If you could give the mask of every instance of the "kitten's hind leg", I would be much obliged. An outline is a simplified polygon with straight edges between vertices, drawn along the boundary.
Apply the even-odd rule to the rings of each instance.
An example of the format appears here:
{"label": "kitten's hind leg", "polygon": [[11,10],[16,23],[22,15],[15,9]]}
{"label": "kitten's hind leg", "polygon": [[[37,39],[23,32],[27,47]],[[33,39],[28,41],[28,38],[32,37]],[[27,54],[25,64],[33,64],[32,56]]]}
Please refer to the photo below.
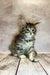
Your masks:
{"label": "kitten's hind leg", "polygon": [[24,55],[20,55],[19,58],[24,59],[27,57],[23,54]]}
{"label": "kitten's hind leg", "polygon": [[37,62],[38,60],[37,56],[37,52],[35,50],[31,50],[34,48],[32,48],[28,54],[29,59],[33,62]]}
{"label": "kitten's hind leg", "polygon": [[16,54],[12,54],[16,57],[19,57],[21,59],[25,59],[27,57],[23,54],[20,55]]}
{"label": "kitten's hind leg", "polygon": [[18,57],[22,59],[26,58],[27,57],[23,54],[12,54],[16,57]]}
{"label": "kitten's hind leg", "polygon": [[15,57],[18,57],[22,59],[26,58],[26,56],[19,50],[17,50],[17,52],[13,54]]}

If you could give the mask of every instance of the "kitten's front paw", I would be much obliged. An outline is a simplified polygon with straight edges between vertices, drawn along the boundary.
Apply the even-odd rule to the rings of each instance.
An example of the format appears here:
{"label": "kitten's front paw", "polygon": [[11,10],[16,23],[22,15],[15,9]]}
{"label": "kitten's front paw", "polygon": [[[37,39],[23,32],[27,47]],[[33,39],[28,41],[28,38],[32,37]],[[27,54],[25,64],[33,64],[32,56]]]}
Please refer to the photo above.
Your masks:
{"label": "kitten's front paw", "polygon": [[38,58],[34,57],[31,57],[30,55],[30,59],[29,57],[30,61],[34,62],[38,62],[39,61]]}
{"label": "kitten's front paw", "polygon": [[24,55],[20,55],[19,58],[24,59],[27,57]]}
{"label": "kitten's front paw", "polygon": [[38,58],[34,58],[32,62],[38,62],[39,61]]}
{"label": "kitten's front paw", "polygon": [[34,53],[35,52],[30,52],[32,53],[29,53],[29,57],[30,61],[34,62],[38,62],[39,61],[38,58],[37,59]]}

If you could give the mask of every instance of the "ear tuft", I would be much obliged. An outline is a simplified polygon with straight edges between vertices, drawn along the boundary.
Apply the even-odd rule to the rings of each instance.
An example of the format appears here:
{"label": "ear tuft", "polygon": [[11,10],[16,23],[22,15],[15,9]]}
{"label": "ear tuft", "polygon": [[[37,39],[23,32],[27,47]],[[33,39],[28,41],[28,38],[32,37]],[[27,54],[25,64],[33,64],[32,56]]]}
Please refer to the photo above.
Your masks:
{"label": "ear tuft", "polygon": [[41,22],[35,22],[37,23],[33,23],[33,25],[36,25],[40,23]]}

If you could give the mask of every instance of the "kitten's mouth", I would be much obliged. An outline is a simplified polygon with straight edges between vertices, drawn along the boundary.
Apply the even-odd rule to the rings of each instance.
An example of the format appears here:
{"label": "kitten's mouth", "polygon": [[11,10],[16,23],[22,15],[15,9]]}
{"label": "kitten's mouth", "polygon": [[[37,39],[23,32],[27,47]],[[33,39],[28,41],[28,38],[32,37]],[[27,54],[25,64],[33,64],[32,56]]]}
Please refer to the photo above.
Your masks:
{"label": "kitten's mouth", "polygon": [[29,34],[32,35],[32,33]]}
{"label": "kitten's mouth", "polygon": [[32,40],[33,39],[35,35],[32,33],[29,33],[25,34],[25,39],[28,40]]}

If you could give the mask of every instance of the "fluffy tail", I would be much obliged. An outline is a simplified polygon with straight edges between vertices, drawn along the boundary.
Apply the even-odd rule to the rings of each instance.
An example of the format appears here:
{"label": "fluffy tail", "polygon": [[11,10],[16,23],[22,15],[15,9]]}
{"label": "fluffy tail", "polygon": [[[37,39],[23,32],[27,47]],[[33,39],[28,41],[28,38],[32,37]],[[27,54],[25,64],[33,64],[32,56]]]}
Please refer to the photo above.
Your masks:
{"label": "fluffy tail", "polygon": [[20,28],[21,29],[26,25],[25,16],[23,15],[19,15],[18,18],[18,25]]}

